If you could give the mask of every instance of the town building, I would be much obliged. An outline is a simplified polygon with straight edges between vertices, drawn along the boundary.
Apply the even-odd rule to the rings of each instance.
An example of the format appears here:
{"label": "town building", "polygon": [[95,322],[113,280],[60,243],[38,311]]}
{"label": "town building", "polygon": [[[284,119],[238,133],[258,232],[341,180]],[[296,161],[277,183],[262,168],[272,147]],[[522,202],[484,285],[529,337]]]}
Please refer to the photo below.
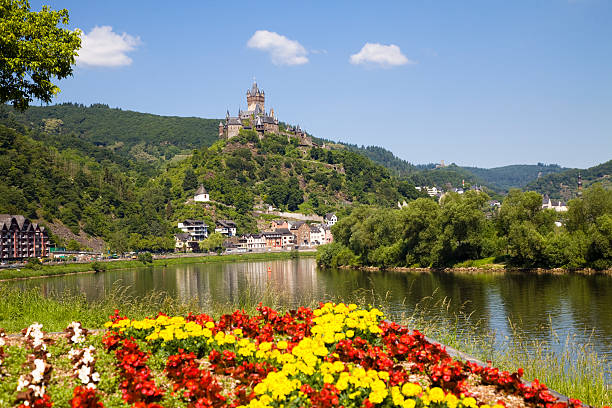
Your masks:
{"label": "town building", "polygon": [[243,249],[252,251],[253,250],[261,250],[265,249],[266,245],[266,237],[262,234],[246,234],[241,237],[238,241],[238,247]]}
{"label": "town building", "polygon": [[273,220],[271,223],[270,230],[273,231],[280,228],[289,229],[289,225],[287,221],[288,220],[284,220],[280,219],[282,220]]}
{"label": "town building", "polygon": [[231,237],[236,236],[237,229],[236,226],[235,222],[231,220],[217,220],[216,223],[215,233],[220,233],[227,236],[227,237]]}
{"label": "town building", "polygon": [[327,213],[324,218],[325,222],[325,224],[331,227],[331,226],[335,225],[335,224],[338,220],[337,216],[333,213]]}
{"label": "town building", "polygon": [[312,225],[311,227],[310,225],[309,238],[310,242],[309,243],[310,246],[316,246],[321,245],[326,243],[325,240],[325,229],[320,225]]}
{"label": "town building", "polygon": [[568,211],[567,205],[565,202],[558,200],[551,200],[549,196],[545,194],[542,201],[542,209],[552,209],[558,212],[563,212]]}
{"label": "town building", "polygon": [[188,251],[190,252],[199,250],[199,243],[205,240],[208,236],[208,225],[205,224],[203,220],[188,219],[178,223],[178,227],[182,232],[175,235],[175,251]]}
{"label": "town building", "polygon": [[296,245],[303,246],[310,246],[310,226],[306,223],[302,221],[295,221],[297,222],[292,222],[289,230],[295,237],[294,241]]}
{"label": "town building", "polygon": [[323,225],[324,233],[325,233],[324,244],[328,244],[333,242],[333,235],[331,231],[331,227],[327,226],[328,225]]}
{"label": "town building", "polygon": [[208,237],[208,225],[205,224],[203,220],[187,219],[182,222],[178,222],[178,227],[183,233],[187,233],[193,241],[202,241]]}
{"label": "town building", "polygon": [[48,235],[44,227],[32,222],[28,219],[21,215],[0,214],[0,260],[5,261],[19,261],[34,257],[47,257],[49,252],[49,240]]}
{"label": "town building", "polygon": [[262,234],[265,238],[266,242],[266,248],[275,249],[281,249],[286,248],[293,245],[295,237],[288,229],[279,228],[275,231],[271,232],[265,232]]}
{"label": "town building", "polygon": [[209,202],[210,198],[208,193],[202,184],[200,186],[196,191],[194,198],[195,203],[196,202]]}

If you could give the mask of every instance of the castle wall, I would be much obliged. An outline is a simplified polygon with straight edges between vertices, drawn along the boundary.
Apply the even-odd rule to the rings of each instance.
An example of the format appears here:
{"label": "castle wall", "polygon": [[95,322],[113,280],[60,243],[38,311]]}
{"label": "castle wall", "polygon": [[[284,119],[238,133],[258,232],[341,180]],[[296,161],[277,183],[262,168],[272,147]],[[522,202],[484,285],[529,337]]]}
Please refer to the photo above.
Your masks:
{"label": "castle wall", "polygon": [[239,131],[242,126],[240,125],[228,125],[227,136],[228,139],[232,139],[230,138],[237,136],[239,133]]}

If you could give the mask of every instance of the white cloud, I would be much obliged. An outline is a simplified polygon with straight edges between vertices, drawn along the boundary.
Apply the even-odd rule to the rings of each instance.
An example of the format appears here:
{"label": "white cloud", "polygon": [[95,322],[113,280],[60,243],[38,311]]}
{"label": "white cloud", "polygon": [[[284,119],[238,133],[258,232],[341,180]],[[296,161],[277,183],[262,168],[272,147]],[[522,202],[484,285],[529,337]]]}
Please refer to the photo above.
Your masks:
{"label": "white cloud", "polygon": [[383,67],[390,67],[416,63],[404,56],[399,47],[393,44],[389,45],[385,45],[377,43],[366,43],[359,52],[350,56],[350,63],[356,65],[377,65]]}
{"label": "white cloud", "polygon": [[247,43],[247,47],[269,52],[273,63],[277,65],[300,65],[308,62],[307,53],[306,49],[297,41],[291,40],[284,36],[277,33],[264,30],[257,30]]}
{"label": "white cloud", "polygon": [[111,26],[96,26],[87,34],[82,33],[82,47],[78,52],[77,65],[88,66],[114,67],[130,65],[133,60],[126,54],[134,50],[141,42],[139,37],[135,37],[124,33],[119,35],[113,31]]}

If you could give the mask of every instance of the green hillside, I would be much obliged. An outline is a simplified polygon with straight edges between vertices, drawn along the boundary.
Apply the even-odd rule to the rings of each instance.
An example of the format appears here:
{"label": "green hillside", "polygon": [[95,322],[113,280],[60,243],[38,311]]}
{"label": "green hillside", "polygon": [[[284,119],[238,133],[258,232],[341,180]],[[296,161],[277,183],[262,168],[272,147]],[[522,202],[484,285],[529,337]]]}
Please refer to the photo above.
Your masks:
{"label": "green hillside", "polygon": [[[261,141],[254,131],[243,131],[229,142],[217,141],[209,147],[194,149],[174,160],[164,160],[161,156],[150,162],[134,160],[133,150],[110,149],[99,143],[102,136],[109,134],[98,129],[89,134],[100,138],[91,141],[92,137],[33,123],[31,130],[24,124],[23,117],[5,110],[0,117],[0,213],[22,214],[72,234],[57,237],[56,244],[73,237],[84,245],[92,237],[102,239],[108,248],[116,251],[149,249],[157,250],[174,248],[172,238],[177,221],[193,217],[204,218],[210,225],[217,219],[233,219],[238,223],[239,233],[256,232],[259,216],[253,213],[254,209],[270,205],[283,210],[322,214],[331,211],[341,211],[355,202],[393,208],[397,202],[423,196],[411,184],[391,176],[388,170],[359,154],[345,149],[335,150],[299,147],[297,139],[276,135],[268,135]],[[201,183],[207,188],[214,202],[206,206],[193,204],[192,198],[195,190]],[[160,117],[131,113],[129,117],[152,117],[155,123]],[[122,111],[100,108],[104,112],[120,116]],[[99,121],[115,131],[110,121]],[[127,144],[132,136],[119,135]],[[90,113],[98,108],[82,108]],[[185,138],[180,142],[188,146],[190,142]],[[132,141],[142,143],[143,138]]]}
{"label": "green hillside", "polygon": [[[135,163],[150,175],[153,167],[179,154],[189,154],[191,150],[210,146],[217,140],[219,119],[168,117],[110,108],[106,105],[98,104],[87,106],[79,104],[67,103],[58,105],[39,107],[34,106],[22,113],[14,111],[10,106],[0,106],[0,119],[34,130],[29,134],[32,138],[50,143],[59,149],[78,145],[79,150],[84,149],[98,159],[105,156],[113,162],[134,167]],[[463,181],[471,185],[483,185],[491,191],[503,194],[511,188],[521,188],[540,176],[565,170],[557,165],[518,165],[487,169],[451,165],[443,168],[435,168],[434,164],[413,164],[396,156],[389,150],[376,146],[359,146],[352,144],[319,139],[314,138],[315,142],[331,144],[334,149],[346,149],[364,156],[389,170],[391,174],[415,185],[437,186],[444,189],[461,186]]]}
{"label": "green hillside", "polygon": [[144,161],[151,161],[161,157],[168,159],[183,151],[209,146],[217,140],[219,119],[206,119],[191,117],[180,117],[162,116],[110,108],[106,105],[98,104],[87,106],[80,104],[65,103],[57,105],[39,107],[33,106],[24,112],[18,112],[6,105],[0,105],[0,117],[14,121],[34,130],[39,130],[48,134],[75,135],[81,139],[109,149],[124,156]]}
{"label": "green hillside", "polygon": [[605,189],[612,189],[612,160],[587,169],[569,169],[559,173],[546,175],[528,184],[524,189],[536,191],[542,194],[547,194],[552,198],[568,200],[576,196],[578,191],[578,175],[581,175],[584,189],[596,183],[600,183]]}
{"label": "green hillside", "polygon": [[486,184],[498,190],[507,191],[512,188],[522,188],[539,177],[551,174],[559,173],[567,169],[555,164],[551,164],[547,165],[539,162],[537,165],[512,165],[487,169],[474,167],[462,167],[471,173]]}

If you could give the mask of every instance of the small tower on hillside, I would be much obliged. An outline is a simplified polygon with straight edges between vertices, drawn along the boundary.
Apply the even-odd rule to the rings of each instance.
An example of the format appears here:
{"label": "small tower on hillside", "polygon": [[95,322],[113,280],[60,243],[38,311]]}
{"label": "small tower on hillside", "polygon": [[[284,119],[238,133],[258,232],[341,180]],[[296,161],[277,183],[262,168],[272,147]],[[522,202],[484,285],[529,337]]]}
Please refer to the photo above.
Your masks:
{"label": "small tower on hillside", "polygon": [[578,175],[578,195],[581,196],[582,194],[582,178],[580,172]]}
{"label": "small tower on hillside", "polygon": [[264,91],[259,89],[256,82],[253,82],[251,89],[247,90],[246,95],[247,97],[248,111],[254,112],[258,105],[261,112],[265,112],[265,96]]}

